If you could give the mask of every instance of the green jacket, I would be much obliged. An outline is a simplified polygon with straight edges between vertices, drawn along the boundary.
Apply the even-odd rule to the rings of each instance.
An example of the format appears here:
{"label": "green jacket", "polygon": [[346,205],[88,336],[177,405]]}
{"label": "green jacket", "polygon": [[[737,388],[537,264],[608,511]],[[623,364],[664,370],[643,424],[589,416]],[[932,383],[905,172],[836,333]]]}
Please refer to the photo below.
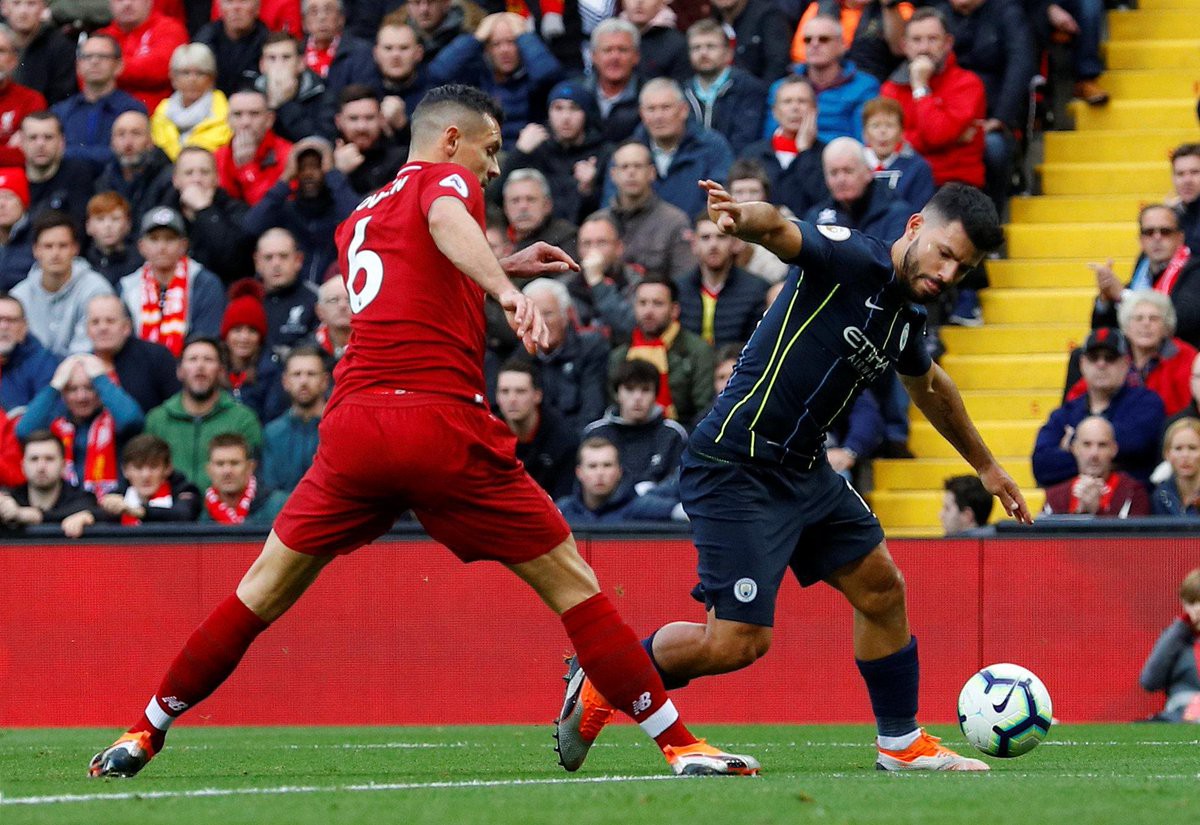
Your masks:
{"label": "green jacket", "polygon": [[222,390],[215,406],[207,415],[197,418],[184,411],[182,403],[182,392],[174,395],[147,414],[144,432],[159,436],[170,445],[174,467],[180,471],[202,491],[211,484],[206,468],[208,457],[208,445],[212,438],[223,433],[238,433],[245,437],[254,455],[260,453],[262,440],[261,426],[254,412],[234,399],[228,392]]}
{"label": "green jacket", "polygon": [[[690,430],[709,409],[713,403],[714,387],[715,354],[712,347],[696,334],[680,327],[667,352],[668,383],[676,413],[676,419]],[[611,382],[617,368],[627,357],[630,348],[630,344],[622,344],[611,352],[609,360],[610,395],[612,390]]]}

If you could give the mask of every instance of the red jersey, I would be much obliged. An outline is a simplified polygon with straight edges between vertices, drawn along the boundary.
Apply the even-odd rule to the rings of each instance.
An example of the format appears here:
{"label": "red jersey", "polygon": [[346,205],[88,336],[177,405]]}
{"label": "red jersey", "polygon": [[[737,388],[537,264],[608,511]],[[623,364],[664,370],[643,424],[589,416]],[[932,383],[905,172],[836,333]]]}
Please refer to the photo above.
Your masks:
{"label": "red jersey", "polygon": [[464,203],[482,230],[485,224],[485,202],[479,180],[462,166],[452,163],[413,162],[401,167],[393,181],[365,199],[335,231],[340,270],[344,274],[352,312],[351,333],[346,352],[335,370],[335,387],[331,405],[352,394],[367,391],[382,393],[399,390],[435,393],[481,402],[485,394],[483,363],[485,344],[484,290],[455,267],[438,249],[428,227],[428,210],[439,197],[455,197]]}

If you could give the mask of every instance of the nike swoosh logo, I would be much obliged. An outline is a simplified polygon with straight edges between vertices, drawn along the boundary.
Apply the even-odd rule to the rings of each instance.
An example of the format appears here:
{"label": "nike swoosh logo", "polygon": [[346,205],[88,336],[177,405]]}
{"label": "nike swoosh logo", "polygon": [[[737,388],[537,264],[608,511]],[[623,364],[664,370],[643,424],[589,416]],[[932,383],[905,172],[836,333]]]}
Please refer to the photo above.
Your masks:
{"label": "nike swoosh logo", "polygon": [[883,311],[885,309],[881,306],[877,305],[872,302],[872,299],[868,298],[865,302],[865,306],[870,309]]}
{"label": "nike swoosh logo", "polygon": [[1014,681],[1002,702],[993,705],[994,711],[998,713],[1004,711],[1014,692],[1019,685]]}

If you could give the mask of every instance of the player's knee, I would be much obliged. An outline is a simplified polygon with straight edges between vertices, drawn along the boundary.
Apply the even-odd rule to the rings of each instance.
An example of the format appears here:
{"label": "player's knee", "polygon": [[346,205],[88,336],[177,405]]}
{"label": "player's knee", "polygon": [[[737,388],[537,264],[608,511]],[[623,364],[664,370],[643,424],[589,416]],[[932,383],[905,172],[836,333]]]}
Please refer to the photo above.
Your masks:
{"label": "player's knee", "polygon": [[754,627],[744,631],[728,634],[719,640],[714,652],[721,668],[726,671],[742,669],[752,664],[767,653],[771,644],[771,636],[769,628]]}
{"label": "player's knee", "polygon": [[900,570],[891,565],[890,569],[880,571],[868,580],[856,600],[855,607],[868,617],[886,616],[905,609],[905,584],[903,576]]}

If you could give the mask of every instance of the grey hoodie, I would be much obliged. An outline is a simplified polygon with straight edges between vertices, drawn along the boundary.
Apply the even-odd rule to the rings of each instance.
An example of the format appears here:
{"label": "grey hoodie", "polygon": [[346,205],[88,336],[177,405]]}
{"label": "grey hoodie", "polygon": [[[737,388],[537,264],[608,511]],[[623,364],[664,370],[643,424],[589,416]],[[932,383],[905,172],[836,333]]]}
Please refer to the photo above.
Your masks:
{"label": "grey hoodie", "polygon": [[95,296],[113,294],[112,286],[105,277],[95,272],[85,258],[77,257],[73,260],[71,277],[57,292],[47,292],[42,283],[42,270],[39,264],[35,264],[27,277],[11,289],[10,295],[18,299],[24,308],[30,330],[46,348],[61,358],[73,354],[91,351],[91,343],[86,332],[86,311],[88,302]]}

